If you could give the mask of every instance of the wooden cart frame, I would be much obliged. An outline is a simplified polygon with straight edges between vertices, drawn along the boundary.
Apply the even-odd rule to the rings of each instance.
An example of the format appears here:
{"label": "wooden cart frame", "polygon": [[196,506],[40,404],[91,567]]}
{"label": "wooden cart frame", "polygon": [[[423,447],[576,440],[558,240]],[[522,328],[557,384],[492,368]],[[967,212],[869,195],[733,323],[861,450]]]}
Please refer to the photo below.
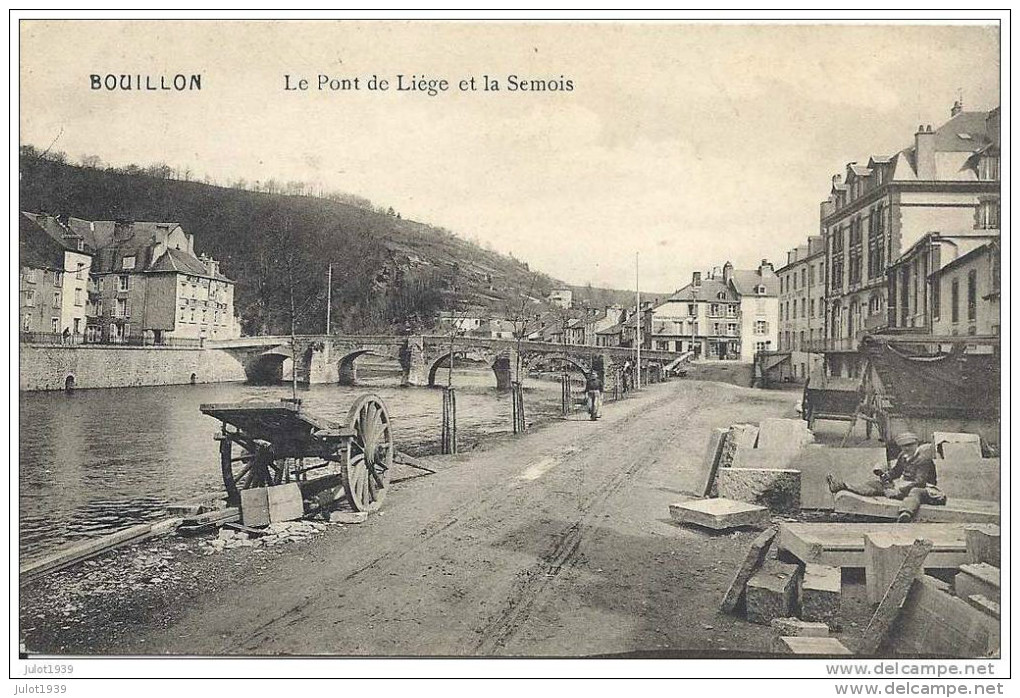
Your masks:
{"label": "wooden cart frame", "polygon": [[347,500],[355,511],[376,511],[385,498],[395,454],[388,408],[376,395],[363,395],[357,399],[348,412],[346,424],[342,425],[313,415],[302,409],[299,401],[249,402],[201,405],[201,411],[223,423],[215,437],[219,442],[221,472],[229,505],[238,506],[242,489],[298,483],[305,498],[323,495],[332,502],[343,486]]}

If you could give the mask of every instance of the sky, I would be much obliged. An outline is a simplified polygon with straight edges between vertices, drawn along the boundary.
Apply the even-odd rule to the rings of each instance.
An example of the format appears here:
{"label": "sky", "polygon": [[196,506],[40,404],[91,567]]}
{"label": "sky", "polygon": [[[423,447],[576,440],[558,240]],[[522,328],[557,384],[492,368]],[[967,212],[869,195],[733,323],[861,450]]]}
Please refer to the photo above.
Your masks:
{"label": "sky", "polygon": [[[114,165],[165,162],[224,183],[236,180],[303,180],[366,197],[409,218],[444,227],[518,258],[567,283],[634,288],[636,255],[640,255],[640,287],[666,293],[687,284],[692,272],[732,262],[739,268],[754,268],[765,257],[781,267],[788,251],[818,231],[818,205],[828,195],[832,175],[873,154],[889,155],[911,145],[918,123],[940,125],[961,93],[967,110],[987,110],[999,104],[999,35],[997,26],[612,23],[245,22],[21,22],[20,142],[66,152],[72,161],[88,153]],[[92,90],[92,73],[152,76],[201,73],[202,90],[186,92]],[[449,80],[450,89],[433,97],[421,91],[367,90],[372,74],[394,83],[398,74]],[[510,74],[527,80],[572,81],[572,91],[508,91]],[[317,90],[318,76],[359,78],[361,90]],[[286,77],[309,80],[309,90],[284,90]],[[481,90],[482,75],[498,79],[500,92]],[[459,82],[472,76],[478,89],[460,91]]]}

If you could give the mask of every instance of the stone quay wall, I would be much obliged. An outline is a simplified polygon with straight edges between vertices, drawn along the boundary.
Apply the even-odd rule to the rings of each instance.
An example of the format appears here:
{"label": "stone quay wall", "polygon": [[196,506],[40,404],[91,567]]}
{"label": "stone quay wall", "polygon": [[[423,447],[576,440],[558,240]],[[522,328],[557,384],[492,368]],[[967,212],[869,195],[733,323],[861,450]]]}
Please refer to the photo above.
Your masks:
{"label": "stone quay wall", "polygon": [[20,344],[19,391],[31,391],[145,386],[244,381],[246,376],[242,363],[227,351],[212,349],[96,345],[56,346],[39,346]]}

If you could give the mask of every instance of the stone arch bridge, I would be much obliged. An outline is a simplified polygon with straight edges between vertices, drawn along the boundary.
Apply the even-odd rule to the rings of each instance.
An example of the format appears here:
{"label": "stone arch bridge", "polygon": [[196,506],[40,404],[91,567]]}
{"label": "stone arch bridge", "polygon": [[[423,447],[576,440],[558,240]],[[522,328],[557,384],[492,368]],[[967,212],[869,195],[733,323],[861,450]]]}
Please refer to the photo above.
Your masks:
{"label": "stone arch bridge", "polygon": [[[292,344],[291,336],[259,336],[206,342],[205,347],[228,352],[241,362],[249,383],[274,383],[282,381],[284,361],[298,357],[295,362],[298,381],[305,384],[336,383],[354,385],[357,379],[357,360],[367,354],[399,361],[402,371],[402,385],[435,386],[440,369],[448,366],[451,354],[451,337],[437,335],[381,336],[297,335]],[[491,366],[499,389],[508,389],[520,372],[537,363],[562,364],[572,370],[587,372],[595,370],[601,375],[607,391],[612,390],[619,373],[616,369],[634,359],[634,349],[622,347],[605,347],[470,337],[458,337],[453,340],[452,351],[455,360],[462,358],[485,362]],[[684,357],[683,353],[641,349],[643,368],[652,362],[666,364]]]}

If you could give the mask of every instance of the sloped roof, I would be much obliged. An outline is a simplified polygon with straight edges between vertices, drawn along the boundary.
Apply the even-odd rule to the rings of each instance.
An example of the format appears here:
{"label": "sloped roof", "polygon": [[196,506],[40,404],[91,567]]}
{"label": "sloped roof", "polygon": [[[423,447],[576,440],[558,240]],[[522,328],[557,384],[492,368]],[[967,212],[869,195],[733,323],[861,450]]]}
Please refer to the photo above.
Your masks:
{"label": "sloped roof", "polygon": [[204,277],[228,282],[232,281],[221,274],[211,275],[206,267],[199,259],[188,253],[174,248],[168,248],[163,255],[143,271],[150,272],[172,272]]}
{"label": "sloped roof", "polygon": [[22,213],[19,217],[19,263],[21,267],[64,271],[64,254],[67,248],[50,234],[35,220],[28,214]]}
{"label": "sloped roof", "polygon": [[[700,287],[696,287],[691,282],[666,299],[666,302],[673,301],[713,301],[717,300],[732,301],[738,300],[732,289],[717,278],[703,278]],[[723,293],[724,297],[720,300],[719,293]]]}
{"label": "sloped roof", "polygon": [[[767,273],[761,276],[757,270],[734,270],[731,280],[733,286],[739,296],[778,297],[779,285],[779,280],[775,273]],[[756,293],[755,288],[759,285],[764,285],[766,293],[760,294]]]}
{"label": "sloped roof", "polygon": [[598,335],[613,335],[621,333],[624,328],[625,323],[620,322],[610,327],[600,330],[595,333]]}

